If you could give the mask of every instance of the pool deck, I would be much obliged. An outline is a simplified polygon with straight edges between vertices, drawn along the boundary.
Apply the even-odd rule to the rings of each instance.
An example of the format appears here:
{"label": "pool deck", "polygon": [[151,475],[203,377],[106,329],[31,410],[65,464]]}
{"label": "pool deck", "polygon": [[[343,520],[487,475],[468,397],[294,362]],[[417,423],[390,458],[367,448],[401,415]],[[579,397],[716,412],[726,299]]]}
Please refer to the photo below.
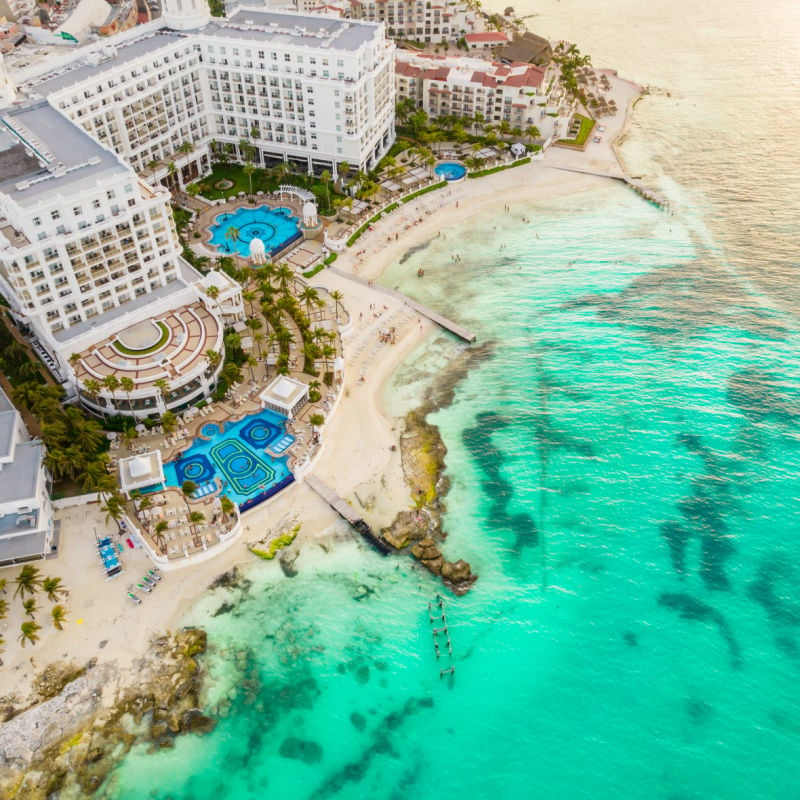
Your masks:
{"label": "pool deck", "polygon": [[[189,236],[187,243],[190,247],[200,245],[212,256],[228,256],[236,258],[243,265],[248,264],[250,259],[235,252],[230,253],[217,248],[211,241],[212,235],[209,229],[216,224],[216,219],[222,214],[234,214],[241,209],[252,210],[262,205],[272,208],[288,208],[298,219],[302,221],[302,209],[299,202],[286,197],[281,197],[277,194],[257,193],[251,196],[237,196],[222,202],[216,201],[199,212],[194,222],[188,230]],[[272,260],[283,259],[297,247],[302,247],[306,241],[304,229],[298,226],[303,237],[272,256]],[[195,232],[202,234],[199,238],[193,238]]]}

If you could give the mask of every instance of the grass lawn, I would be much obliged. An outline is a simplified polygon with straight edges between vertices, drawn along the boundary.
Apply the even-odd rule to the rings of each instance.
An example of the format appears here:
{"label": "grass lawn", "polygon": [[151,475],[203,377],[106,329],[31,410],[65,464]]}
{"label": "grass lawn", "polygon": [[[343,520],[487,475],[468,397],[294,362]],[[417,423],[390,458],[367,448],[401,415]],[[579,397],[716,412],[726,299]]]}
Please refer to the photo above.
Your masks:
{"label": "grass lawn", "polygon": [[588,117],[576,114],[574,119],[580,121],[580,129],[575,139],[561,139],[556,142],[560,146],[579,148],[583,148],[587,141],[595,125],[595,121]]}
{"label": "grass lawn", "polygon": [[[333,181],[329,182],[327,192],[325,183],[315,177],[301,174],[291,174],[280,180],[258,167],[252,174],[252,190],[254,194],[259,191],[267,193],[275,191],[281,183],[289,184],[312,191],[317,199],[319,214],[328,215],[336,212],[328,201],[333,199]],[[213,164],[211,173],[197,181],[202,196],[210,200],[225,198],[237,195],[241,192],[250,193],[250,178],[243,172],[243,165],[217,162]],[[223,180],[234,184],[226,188],[216,188]]]}

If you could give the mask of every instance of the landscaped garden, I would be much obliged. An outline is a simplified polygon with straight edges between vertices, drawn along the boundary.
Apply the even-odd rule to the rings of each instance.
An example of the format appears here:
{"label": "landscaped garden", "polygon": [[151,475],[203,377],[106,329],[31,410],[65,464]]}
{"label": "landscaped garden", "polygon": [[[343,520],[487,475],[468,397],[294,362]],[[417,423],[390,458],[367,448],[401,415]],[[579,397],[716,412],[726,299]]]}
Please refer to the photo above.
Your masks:
{"label": "landscaped garden", "polygon": [[313,192],[317,201],[319,213],[323,215],[335,214],[333,183],[331,173],[322,173],[328,176],[327,180],[310,175],[291,173],[282,164],[277,168],[269,170],[245,164],[246,165],[218,162],[213,164],[211,173],[187,187],[188,194],[199,194],[210,200],[224,199],[244,193],[248,195],[259,192],[270,193],[276,191],[281,184],[290,184]]}

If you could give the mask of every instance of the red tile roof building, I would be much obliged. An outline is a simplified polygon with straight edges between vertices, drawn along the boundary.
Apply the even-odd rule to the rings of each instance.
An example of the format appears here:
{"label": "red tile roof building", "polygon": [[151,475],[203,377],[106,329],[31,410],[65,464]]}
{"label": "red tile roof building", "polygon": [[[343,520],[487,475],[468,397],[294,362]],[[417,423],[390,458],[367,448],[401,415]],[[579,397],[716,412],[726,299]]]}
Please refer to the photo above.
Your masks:
{"label": "red tile roof building", "polygon": [[539,124],[546,110],[548,101],[545,82],[546,68],[524,63],[503,64],[470,57],[430,56],[398,50],[396,54],[395,79],[397,99],[410,98],[431,117],[450,115],[471,119],[480,114],[487,123],[497,124],[505,121],[513,127],[523,128]]}

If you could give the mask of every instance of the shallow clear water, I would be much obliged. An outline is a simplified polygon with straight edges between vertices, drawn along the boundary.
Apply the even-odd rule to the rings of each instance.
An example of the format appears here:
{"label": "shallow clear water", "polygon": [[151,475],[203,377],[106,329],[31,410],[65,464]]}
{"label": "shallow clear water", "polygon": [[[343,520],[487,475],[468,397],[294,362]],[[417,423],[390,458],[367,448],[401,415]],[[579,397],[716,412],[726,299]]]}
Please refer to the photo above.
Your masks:
{"label": "shallow clear water", "polygon": [[[625,152],[634,169],[672,200],[674,214],[660,212],[620,185],[610,185],[555,202],[531,202],[509,214],[493,209],[428,244],[382,277],[476,331],[487,350],[458,385],[454,403],[432,415],[448,446],[447,555],[468,559],[481,578],[467,597],[445,601],[453,652],[436,660],[427,606],[439,586],[404,559],[381,559],[336,525],[320,548],[306,548],[297,561],[298,577],[286,579],[276,564],[254,564],[244,590],[204,596],[187,620],[210,629],[211,708],[222,720],[212,736],[179,740],[174,752],[130,754],[105,791],[112,798],[434,798],[445,794],[462,798],[764,798],[800,796],[800,699],[800,565],[792,537],[800,525],[800,339],[797,321],[796,179],[786,148],[796,115],[798,6],[789,2],[675,3],[656,7],[627,0],[574,3],[544,0],[518,13],[541,13],[542,32],[573,38],[601,64],[617,64],[624,75],[662,87],[641,103]],[[386,395],[393,413],[411,407],[460,350],[457,342],[439,335],[404,364]],[[745,86],[757,113],[732,124],[736,95]],[[454,680],[438,674],[453,663]]]}
{"label": "shallow clear water", "polygon": [[253,239],[258,239],[265,245],[266,253],[275,252],[286,246],[290,240],[299,236],[299,220],[286,208],[272,208],[268,206],[259,206],[253,208],[245,207],[219,215],[208,229],[211,234],[210,243],[221,251],[228,253],[235,253],[247,259],[250,255],[250,245]]}

